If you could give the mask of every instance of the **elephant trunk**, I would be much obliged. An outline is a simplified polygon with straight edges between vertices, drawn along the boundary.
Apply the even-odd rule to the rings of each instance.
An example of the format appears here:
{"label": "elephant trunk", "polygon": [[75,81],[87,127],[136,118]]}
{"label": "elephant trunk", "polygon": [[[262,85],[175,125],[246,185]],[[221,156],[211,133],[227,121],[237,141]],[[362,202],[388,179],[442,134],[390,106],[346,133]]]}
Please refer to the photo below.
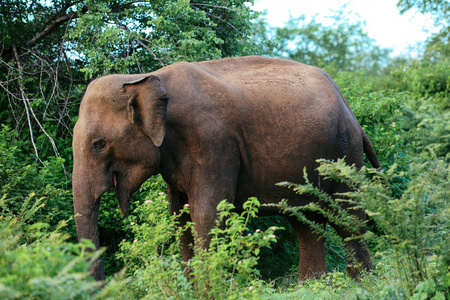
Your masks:
{"label": "elephant trunk", "polygon": [[[100,244],[98,230],[98,217],[101,195],[94,192],[96,184],[88,179],[88,176],[85,176],[84,172],[78,168],[75,163],[73,174],[73,198],[75,221],[78,240],[87,239],[91,241],[95,246],[96,250],[99,249]],[[100,257],[95,261],[93,262],[90,272],[93,277],[97,280],[104,280],[105,278],[103,265]]]}

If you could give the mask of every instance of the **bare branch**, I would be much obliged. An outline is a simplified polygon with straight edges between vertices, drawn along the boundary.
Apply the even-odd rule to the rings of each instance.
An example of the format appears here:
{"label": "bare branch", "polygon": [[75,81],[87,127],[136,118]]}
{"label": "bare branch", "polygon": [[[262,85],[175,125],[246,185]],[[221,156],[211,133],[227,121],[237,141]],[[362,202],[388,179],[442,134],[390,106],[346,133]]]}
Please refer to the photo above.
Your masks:
{"label": "bare branch", "polygon": [[248,36],[237,29],[234,25],[227,21],[217,16],[207,12],[204,12],[209,16],[215,18],[225,23],[232,28],[237,32],[243,37],[246,38],[251,41],[255,43],[257,43]]}
{"label": "bare branch", "polygon": [[[20,59],[15,45],[12,46],[13,50],[15,59],[17,63],[19,73],[18,80],[17,80],[22,100],[24,104],[26,112],[27,118],[31,139],[37,160],[44,166],[46,166],[40,158],[34,139],[33,129],[32,129],[30,112],[31,114],[41,130],[51,142],[55,154],[58,158],[60,156],[56,144],[51,136],[47,132],[43,127],[41,123],[34,112],[34,111],[27,96],[26,95],[25,90],[22,83],[23,78],[21,74],[22,74],[22,69]],[[66,172],[64,166],[63,166],[65,174]]]}
{"label": "bare branch", "polygon": [[141,41],[142,40],[137,39],[136,40],[140,45],[146,49],[152,54],[155,59],[156,60],[160,63],[163,68],[165,65],[162,61],[162,60],[158,58],[154,52],[146,45]]}
{"label": "bare branch", "polygon": [[246,35],[237,29],[234,25],[227,21],[217,16],[207,12],[204,12],[209,16],[215,18],[225,23],[239,33],[241,36],[246,37]]}
{"label": "bare branch", "polygon": [[[18,83],[22,98],[25,108],[27,116],[27,120],[28,122],[31,139],[32,144],[35,151],[36,158],[41,164],[45,166],[45,165],[39,157],[38,151],[35,143],[34,140],[33,132],[31,122],[29,111],[29,104],[27,100],[23,85],[21,81],[22,77],[20,74],[19,77]],[[21,65],[15,44],[12,48],[13,50],[14,56],[16,60],[18,67],[20,73],[21,67]]]}

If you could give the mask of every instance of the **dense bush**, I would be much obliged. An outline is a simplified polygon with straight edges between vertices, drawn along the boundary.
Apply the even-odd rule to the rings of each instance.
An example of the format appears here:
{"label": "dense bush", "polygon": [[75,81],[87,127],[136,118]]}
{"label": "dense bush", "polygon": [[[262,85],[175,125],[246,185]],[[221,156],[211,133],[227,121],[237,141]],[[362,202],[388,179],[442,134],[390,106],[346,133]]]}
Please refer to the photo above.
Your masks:
{"label": "dense bush", "polygon": [[17,202],[17,198],[11,199],[4,195],[0,201],[0,299],[80,299],[87,296],[99,287],[88,275],[89,264],[86,259],[94,257],[90,252],[86,252],[86,248],[93,247],[92,243],[74,244],[67,241],[71,236],[62,230],[66,225],[67,221],[61,221],[54,231],[49,231],[49,224],[33,220],[39,219],[39,214],[46,203],[43,198],[37,198],[33,193],[21,200],[19,209],[15,212],[10,211],[11,203]]}
{"label": "dense bush", "polygon": [[[29,140],[22,140],[18,132],[1,123],[0,134],[0,196],[7,195],[8,200],[8,210],[14,213],[18,213],[22,209],[23,201],[30,194],[35,194],[39,197],[45,197],[52,200],[40,210],[40,213],[33,216],[33,221],[49,223],[53,227],[63,220],[68,220],[73,214],[72,198],[70,188],[70,176],[64,168],[64,159],[51,157],[41,165],[30,153],[32,147]],[[70,232],[73,236],[75,232],[72,225]]]}
{"label": "dense bush", "polygon": [[401,128],[402,114],[407,97],[407,93],[390,91],[380,91],[373,83],[355,83],[354,74],[346,73],[341,73],[336,79],[337,84],[350,106],[353,112],[363,128],[366,132],[375,148],[382,164],[385,167],[392,165],[395,161],[399,165],[407,163],[407,157],[410,152],[411,142],[408,133]]}
{"label": "dense bush", "polygon": [[[396,165],[392,166],[386,173],[364,168],[360,171],[345,164],[343,160],[332,162],[322,160],[318,171],[324,178],[343,182],[354,189],[349,193],[338,194],[336,200],[308,182],[304,185],[292,184],[283,184],[292,187],[299,195],[308,194],[317,196],[323,203],[327,203],[329,208],[325,209],[320,205],[313,203],[305,207],[288,207],[285,201],[280,204],[281,209],[302,219],[304,210],[313,211],[322,214],[334,222],[351,230],[366,225],[348,213],[342,207],[348,204],[365,209],[368,216],[372,217],[378,229],[378,234],[368,231],[363,238],[371,240],[374,253],[376,272],[382,276],[376,280],[396,281],[395,287],[389,287],[398,295],[419,297],[425,293],[425,297],[435,296],[439,299],[450,296],[450,251],[449,218],[450,214],[448,184],[450,177],[450,167],[443,160],[437,159],[433,153],[427,157],[427,162],[420,161],[411,163],[409,172],[410,180],[403,195],[396,197],[385,180],[404,175],[395,171]],[[363,285],[367,290],[362,291],[362,295],[378,298],[387,290],[378,291]],[[324,235],[328,234],[321,227],[311,222],[312,228]],[[364,173],[370,174],[371,180]]]}
{"label": "dense bush", "polygon": [[[260,204],[255,198],[251,199],[244,204],[244,212],[240,215],[232,211],[233,205],[224,201],[219,204],[218,209],[219,220],[216,227],[211,231],[212,237],[210,247],[207,251],[200,248],[194,248],[195,256],[186,266],[182,261],[177,237],[185,230],[192,230],[192,224],[187,224],[185,228],[177,228],[177,221],[181,214],[189,213],[189,207],[185,206],[179,215],[168,215],[168,207],[167,196],[163,191],[153,195],[141,205],[136,207],[134,216],[128,218],[130,228],[134,235],[134,240],[124,240],[121,244],[121,249],[117,256],[125,261],[128,269],[130,283],[124,291],[124,295],[132,295],[137,298],[166,299],[205,299],[246,298],[257,299],[263,289],[269,289],[264,282],[260,280],[256,266],[261,247],[267,247],[277,239],[274,233],[278,228],[272,227],[264,231],[259,229],[251,231],[248,225],[250,219],[255,218]],[[224,229],[219,225],[224,222]]]}

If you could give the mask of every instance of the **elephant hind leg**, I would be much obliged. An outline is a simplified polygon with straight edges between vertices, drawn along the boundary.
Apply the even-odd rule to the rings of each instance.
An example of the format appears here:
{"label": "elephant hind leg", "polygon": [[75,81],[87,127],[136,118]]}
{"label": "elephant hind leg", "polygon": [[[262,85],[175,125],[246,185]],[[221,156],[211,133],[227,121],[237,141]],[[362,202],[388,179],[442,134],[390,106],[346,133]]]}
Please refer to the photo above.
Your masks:
{"label": "elephant hind leg", "polygon": [[359,228],[358,232],[344,228],[340,226],[333,226],[337,233],[344,239],[345,245],[346,256],[347,264],[347,272],[350,277],[355,278],[359,278],[361,274],[361,271],[371,271],[373,268],[371,260],[371,256],[367,244],[362,237],[366,231],[365,227]]}
{"label": "elephant hind leg", "polygon": [[[366,229],[364,223],[367,218],[363,209],[356,209],[349,205],[343,205],[341,209],[345,209],[357,219],[361,225],[359,228],[351,228],[345,227],[339,224],[331,224],[338,234],[344,241],[345,247],[347,266],[347,272],[350,277],[355,278],[360,277],[362,271],[369,271],[373,269],[370,252],[369,251],[368,246],[363,237],[366,232]],[[335,184],[332,189],[333,198],[342,197],[337,195],[351,190],[346,185],[342,184]]]}
{"label": "elephant hind leg", "polygon": [[[312,232],[311,228],[307,225],[293,217],[288,217],[288,220],[296,234],[299,246],[299,281],[301,282],[307,279],[314,278],[319,278],[327,272],[325,254],[324,237],[318,234]],[[325,224],[324,220],[314,220],[318,223]]]}

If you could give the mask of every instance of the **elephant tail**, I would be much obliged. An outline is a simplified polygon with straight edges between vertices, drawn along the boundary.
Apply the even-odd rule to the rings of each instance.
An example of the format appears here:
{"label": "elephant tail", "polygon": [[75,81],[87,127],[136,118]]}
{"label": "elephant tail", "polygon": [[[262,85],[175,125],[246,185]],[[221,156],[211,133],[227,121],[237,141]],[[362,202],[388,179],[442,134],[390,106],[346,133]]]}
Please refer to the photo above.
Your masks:
{"label": "elephant tail", "polygon": [[373,146],[370,140],[365,132],[361,128],[362,132],[363,142],[363,146],[364,152],[369,160],[372,166],[377,169],[381,169],[381,165],[378,159],[377,155]]}

